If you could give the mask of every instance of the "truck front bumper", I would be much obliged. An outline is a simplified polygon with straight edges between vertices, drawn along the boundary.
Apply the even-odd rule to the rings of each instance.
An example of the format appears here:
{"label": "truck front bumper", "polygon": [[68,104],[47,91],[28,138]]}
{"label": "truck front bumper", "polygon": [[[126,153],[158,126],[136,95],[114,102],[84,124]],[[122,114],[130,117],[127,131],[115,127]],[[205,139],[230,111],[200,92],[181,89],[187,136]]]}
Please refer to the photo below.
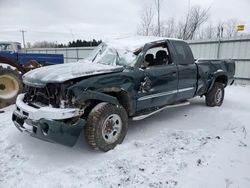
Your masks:
{"label": "truck front bumper", "polygon": [[23,102],[24,94],[20,94],[17,98],[15,111],[13,113],[12,120],[17,128],[22,132],[27,132],[32,136],[37,138],[51,142],[54,142],[69,146],[73,146],[76,142],[86,122],[84,119],[78,118],[75,120],[73,120],[83,114],[83,111],[79,109],[62,109],[58,108],[44,107],[38,108],[32,107]]}

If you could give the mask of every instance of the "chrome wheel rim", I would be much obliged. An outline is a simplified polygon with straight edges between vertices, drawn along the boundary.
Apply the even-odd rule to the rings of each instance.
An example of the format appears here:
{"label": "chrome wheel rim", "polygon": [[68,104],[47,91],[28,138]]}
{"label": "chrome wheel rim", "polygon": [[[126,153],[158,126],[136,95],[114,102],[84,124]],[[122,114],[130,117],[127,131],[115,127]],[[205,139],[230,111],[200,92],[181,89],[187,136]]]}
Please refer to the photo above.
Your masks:
{"label": "chrome wheel rim", "polygon": [[10,99],[14,97],[18,94],[20,88],[19,87],[18,81],[14,78],[11,76],[7,75],[4,75],[0,76],[0,84],[4,85],[4,89],[0,90],[0,99]]}
{"label": "chrome wheel rim", "polygon": [[220,89],[218,89],[215,95],[215,99],[217,104],[221,102],[223,95],[222,90]]}
{"label": "chrome wheel rim", "polygon": [[115,114],[111,114],[106,118],[102,127],[102,135],[104,140],[108,143],[113,143],[117,141],[120,135],[122,128],[122,121],[119,115]]}

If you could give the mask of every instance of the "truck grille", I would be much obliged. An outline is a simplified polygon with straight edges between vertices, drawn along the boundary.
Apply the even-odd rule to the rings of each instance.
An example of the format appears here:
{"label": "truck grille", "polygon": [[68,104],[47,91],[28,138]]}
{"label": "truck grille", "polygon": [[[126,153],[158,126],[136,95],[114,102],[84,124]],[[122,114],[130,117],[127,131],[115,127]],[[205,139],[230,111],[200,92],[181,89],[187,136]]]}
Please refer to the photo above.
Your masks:
{"label": "truck grille", "polygon": [[26,86],[25,89],[26,94],[25,97],[25,102],[34,107],[37,108],[44,106],[53,105],[51,106],[56,107],[58,108],[60,104],[59,105],[60,98],[58,93],[58,89],[54,87],[49,87],[47,86],[42,88],[38,88],[29,86]]}

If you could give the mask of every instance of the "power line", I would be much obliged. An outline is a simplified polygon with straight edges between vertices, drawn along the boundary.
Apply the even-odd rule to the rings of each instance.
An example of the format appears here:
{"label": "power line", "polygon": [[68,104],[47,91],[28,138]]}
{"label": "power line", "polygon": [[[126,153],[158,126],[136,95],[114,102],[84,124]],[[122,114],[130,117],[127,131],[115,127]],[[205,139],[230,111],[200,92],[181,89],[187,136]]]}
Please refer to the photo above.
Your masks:
{"label": "power line", "polygon": [[21,30],[19,31],[22,33],[23,43],[24,49],[26,49],[25,40],[25,38],[24,33],[27,31]]}

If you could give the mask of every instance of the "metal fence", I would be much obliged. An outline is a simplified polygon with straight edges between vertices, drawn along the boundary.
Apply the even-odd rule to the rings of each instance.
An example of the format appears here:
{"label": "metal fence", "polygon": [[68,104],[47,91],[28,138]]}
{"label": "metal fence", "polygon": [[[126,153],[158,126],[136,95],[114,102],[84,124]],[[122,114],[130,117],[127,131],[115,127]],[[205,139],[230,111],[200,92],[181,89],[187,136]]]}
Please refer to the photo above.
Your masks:
{"label": "metal fence", "polygon": [[[208,58],[209,59],[232,59],[236,61],[236,72],[235,77],[239,79],[246,80],[250,80],[250,37],[248,38],[227,39],[215,40],[203,40],[187,41],[190,45],[196,59]],[[78,47],[76,48],[41,48],[27,49],[27,52],[32,53],[37,53],[64,54],[64,63],[75,62],[79,60],[84,59],[95,47]]]}
{"label": "metal fence", "polygon": [[245,80],[250,80],[250,38],[237,38],[235,39],[227,39],[215,40],[211,40],[203,41],[205,40],[197,41],[188,41],[189,44],[194,54],[195,58],[200,59],[204,58],[215,59],[232,59],[236,61],[236,71],[235,78]]}
{"label": "metal fence", "polygon": [[63,54],[64,56],[64,63],[76,62],[77,61],[86,58],[86,56],[96,47],[74,47],[72,48],[36,48],[26,49],[26,52],[29,53],[35,53],[52,54]]}

